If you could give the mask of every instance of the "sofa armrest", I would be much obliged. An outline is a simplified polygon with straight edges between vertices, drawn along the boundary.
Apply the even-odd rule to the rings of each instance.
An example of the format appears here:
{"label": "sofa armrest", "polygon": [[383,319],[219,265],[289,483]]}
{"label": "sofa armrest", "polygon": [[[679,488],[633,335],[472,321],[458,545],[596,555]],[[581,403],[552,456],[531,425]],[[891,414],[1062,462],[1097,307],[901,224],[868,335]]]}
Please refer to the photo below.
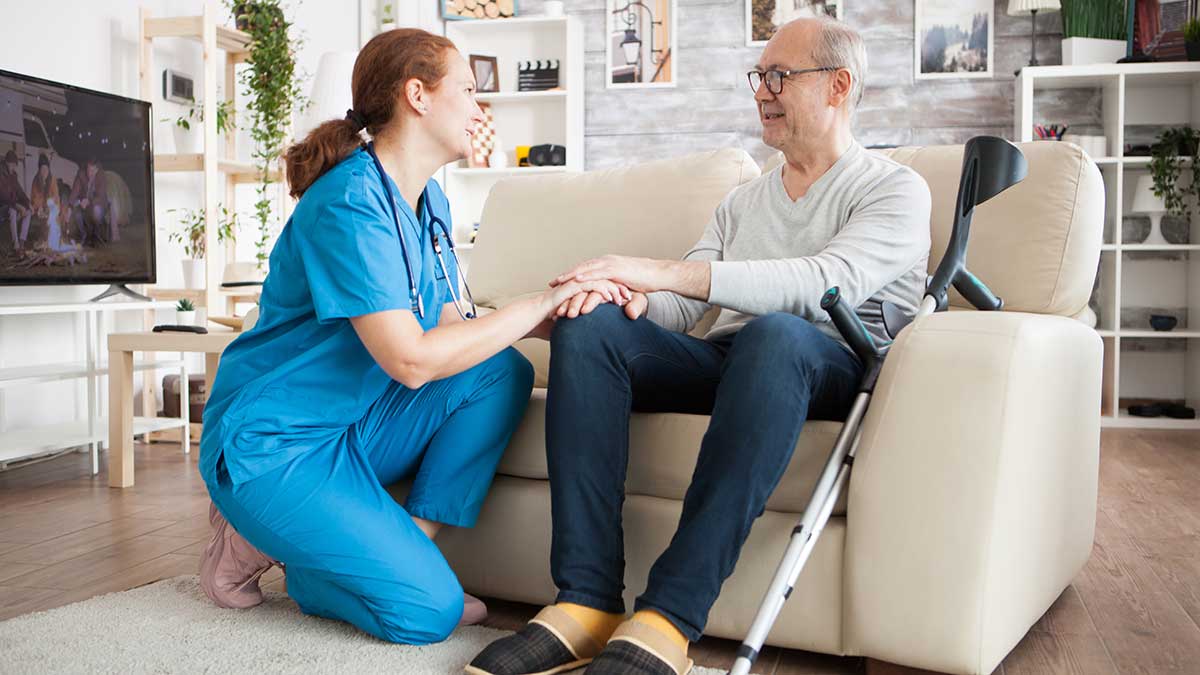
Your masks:
{"label": "sofa armrest", "polygon": [[951,673],[990,673],[1072,580],[1090,555],[1094,532],[1098,477],[1102,342],[1094,330],[1068,318],[1005,312],[952,312],[923,318],[901,334],[887,359],[866,419],[849,487],[845,583],[845,630],[847,651],[906,665]]}

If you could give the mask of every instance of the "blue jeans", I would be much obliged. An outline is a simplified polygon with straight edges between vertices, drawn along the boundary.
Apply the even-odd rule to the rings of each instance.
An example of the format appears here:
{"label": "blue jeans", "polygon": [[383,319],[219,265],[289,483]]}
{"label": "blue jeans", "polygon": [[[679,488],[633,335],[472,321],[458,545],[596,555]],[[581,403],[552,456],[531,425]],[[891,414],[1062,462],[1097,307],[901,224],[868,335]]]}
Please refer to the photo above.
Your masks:
{"label": "blue jeans", "polygon": [[858,358],[803,318],[779,312],[754,319],[735,334],[708,341],[670,331],[644,318],[632,322],[615,305],[602,305],[589,315],[559,320],[552,335],[546,431],[553,520],[551,567],[560,602],[570,602],[609,612],[623,612],[624,549],[621,516],[628,457],[630,411],[711,414],[676,533],[650,571],[646,592],[636,600],[635,608],[659,611],[693,641],[699,639],[724,580],[731,574],[754,520],[760,515],[787,466],[806,419],[843,419],[849,410],[863,373]]}

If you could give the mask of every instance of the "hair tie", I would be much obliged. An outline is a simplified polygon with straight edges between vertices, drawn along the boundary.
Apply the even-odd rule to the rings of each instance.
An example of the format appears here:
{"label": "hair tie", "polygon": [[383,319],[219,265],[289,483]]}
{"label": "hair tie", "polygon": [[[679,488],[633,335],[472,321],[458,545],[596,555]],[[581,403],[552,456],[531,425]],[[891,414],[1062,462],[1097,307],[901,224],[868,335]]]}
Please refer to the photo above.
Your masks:
{"label": "hair tie", "polygon": [[363,115],[359,112],[349,108],[346,112],[345,119],[354,123],[356,132],[366,128],[367,124]]}

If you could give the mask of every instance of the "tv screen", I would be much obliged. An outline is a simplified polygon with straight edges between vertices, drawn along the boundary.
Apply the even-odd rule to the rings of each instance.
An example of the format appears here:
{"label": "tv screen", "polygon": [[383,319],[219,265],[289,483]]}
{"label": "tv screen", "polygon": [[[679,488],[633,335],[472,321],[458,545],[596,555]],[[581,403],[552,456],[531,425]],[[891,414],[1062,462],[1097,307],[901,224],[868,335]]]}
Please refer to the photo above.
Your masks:
{"label": "tv screen", "polygon": [[156,282],[151,129],[152,113],[149,103],[0,70],[0,284],[29,284],[150,283]]}

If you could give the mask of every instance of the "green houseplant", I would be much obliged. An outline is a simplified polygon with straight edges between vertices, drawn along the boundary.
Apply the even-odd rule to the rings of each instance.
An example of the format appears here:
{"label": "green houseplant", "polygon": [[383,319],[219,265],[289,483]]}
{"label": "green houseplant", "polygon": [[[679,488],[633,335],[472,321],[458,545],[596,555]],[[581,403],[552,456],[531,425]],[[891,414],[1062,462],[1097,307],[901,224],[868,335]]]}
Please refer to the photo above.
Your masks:
{"label": "green houseplant", "polygon": [[[1163,199],[1168,213],[1178,216],[1186,216],[1190,207],[1200,196],[1200,132],[1186,126],[1178,128],[1170,128],[1161,132],[1152,148],[1150,168],[1154,186],[1154,194]],[[1185,163],[1190,163],[1190,180],[1181,185],[1180,180]]]}
{"label": "green houseplant", "polygon": [[1112,63],[1126,55],[1126,0],[1060,0],[1063,26],[1062,56],[1064,65],[1078,65],[1090,63]]}
{"label": "green houseplant", "polygon": [[193,325],[195,322],[195,317],[196,313],[194,305],[190,299],[183,298],[178,301],[176,308],[176,324],[181,325]]}
{"label": "green houseplant", "polygon": [[[178,213],[180,217],[178,228],[169,233],[169,240],[183,245],[186,258],[182,261],[183,271],[184,287],[190,289],[202,288],[204,279],[204,260],[206,253],[206,217],[203,209],[168,209],[166,213]],[[218,242],[235,241],[235,231],[238,225],[237,213],[230,213],[224,205],[219,205],[219,216],[217,224]]]}
{"label": "green houseplant", "polygon": [[[173,127],[176,150],[179,154],[192,154],[200,152],[199,136],[192,133],[192,123],[202,123],[204,118],[203,106],[199,101],[187,107],[185,111],[173,120],[169,118],[160,121],[167,122],[173,122]],[[224,134],[235,129],[234,116],[234,107],[232,101],[222,100],[216,105],[216,126],[218,134]]]}
{"label": "green houseplant", "polygon": [[1185,44],[1188,60],[1193,61],[1200,60],[1200,19],[1191,16],[1184,24],[1183,29]]}
{"label": "green houseplant", "polygon": [[248,96],[245,108],[249,115],[250,134],[255,144],[253,155],[259,178],[254,214],[260,232],[256,244],[256,257],[260,270],[266,265],[272,232],[273,217],[268,190],[274,182],[270,171],[277,165],[288,136],[292,112],[304,106],[299,75],[296,67],[295,52],[300,43],[292,35],[292,24],[286,18],[278,0],[250,0],[228,3],[239,26],[252,37],[246,65],[239,76]]}

